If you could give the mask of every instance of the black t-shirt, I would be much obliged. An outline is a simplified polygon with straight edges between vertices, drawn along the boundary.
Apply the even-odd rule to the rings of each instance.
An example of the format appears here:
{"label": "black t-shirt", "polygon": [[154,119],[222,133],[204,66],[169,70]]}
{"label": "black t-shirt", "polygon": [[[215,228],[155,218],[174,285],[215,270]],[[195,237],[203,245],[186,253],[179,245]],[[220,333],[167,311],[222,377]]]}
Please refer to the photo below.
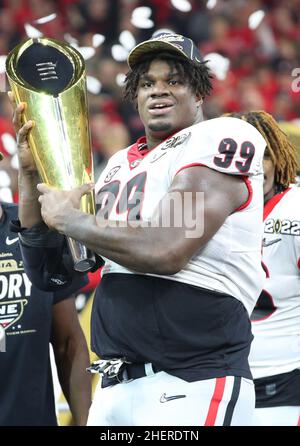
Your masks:
{"label": "black t-shirt", "polygon": [[0,426],[35,425],[57,425],[52,378],[49,354],[49,342],[51,334],[52,310],[53,305],[68,297],[75,291],[81,288],[86,282],[82,279],[75,282],[73,286],[65,290],[57,292],[46,292],[38,290],[29,280],[24,270],[17,235],[9,230],[10,219],[17,219],[17,206],[12,204],[2,204],[4,214],[0,221],[0,323],[5,330],[6,336],[6,351],[0,353]]}
{"label": "black t-shirt", "polygon": [[249,367],[248,358],[252,338],[251,325],[246,309],[241,302],[231,296],[186,284],[157,277],[129,274],[110,273],[103,275],[101,282],[97,289],[93,304],[91,323],[92,351],[104,359],[123,357],[134,363],[152,363],[159,369],[189,382],[231,375],[252,379]]}

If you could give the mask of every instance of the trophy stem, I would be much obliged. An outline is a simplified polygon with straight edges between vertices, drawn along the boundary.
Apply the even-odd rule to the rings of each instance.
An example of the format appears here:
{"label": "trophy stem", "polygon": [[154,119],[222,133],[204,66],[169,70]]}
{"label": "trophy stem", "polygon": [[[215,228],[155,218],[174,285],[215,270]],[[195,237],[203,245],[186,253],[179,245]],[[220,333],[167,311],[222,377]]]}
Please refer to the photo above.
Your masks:
{"label": "trophy stem", "polygon": [[93,268],[96,263],[95,256],[86,246],[70,237],[67,237],[69,247],[74,263],[74,270],[81,272],[86,272]]}
{"label": "trophy stem", "polygon": [[[72,167],[72,162],[70,158],[71,151],[69,141],[67,135],[67,131],[65,121],[63,118],[62,107],[61,101],[59,97],[54,97],[54,106],[57,122],[60,128],[61,146],[63,149],[61,153],[64,159],[65,171],[67,177],[66,179],[70,188],[75,187],[74,180],[75,176]],[[69,237],[67,237],[70,250],[71,254],[74,264],[74,270],[81,272],[85,272],[91,269],[95,264],[95,257],[84,245]]]}

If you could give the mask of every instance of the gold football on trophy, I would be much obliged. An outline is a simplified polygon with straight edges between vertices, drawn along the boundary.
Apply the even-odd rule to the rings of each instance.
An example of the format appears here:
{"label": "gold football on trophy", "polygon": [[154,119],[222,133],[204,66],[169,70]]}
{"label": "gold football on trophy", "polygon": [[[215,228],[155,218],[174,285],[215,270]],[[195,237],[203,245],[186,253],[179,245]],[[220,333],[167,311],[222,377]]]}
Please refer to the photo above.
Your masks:
{"label": "gold football on trophy", "polygon": [[[24,121],[33,120],[35,124],[30,133],[29,144],[42,181],[59,189],[68,190],[89,182],[93,182],[93,163],[89,129],[86,83],[85,63],[80,53],[68,44],[47,38],[39,38],[28,40],[14,48],[8,56],[6,63],[6,73],[17,103],[25,102]],[[80,271],[86,271],[94,265],[94,259],[83,245],[68,237],[69,246],[74,260],[74,268]],[[95,207],[94,192],[83,196],[81,203],[81,210],[88,213],[95,213]]]}

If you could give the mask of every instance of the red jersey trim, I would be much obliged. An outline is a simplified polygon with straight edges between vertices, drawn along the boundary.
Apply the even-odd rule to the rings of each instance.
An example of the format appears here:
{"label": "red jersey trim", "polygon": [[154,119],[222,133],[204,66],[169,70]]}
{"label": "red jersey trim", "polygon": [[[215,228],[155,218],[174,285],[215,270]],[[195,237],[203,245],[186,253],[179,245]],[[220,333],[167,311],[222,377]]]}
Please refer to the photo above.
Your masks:
{"label": "red jersey trim", "polygon": [[209,167],[204,164],[198,163],[192,163],[187,165],[186,165],[180,168],[175,174],[175,176],[181,171],[187,168],[193,167],[196,166],[200,166]]}
{"label": "red jersey trim", "polygon": [[275,195],[265,204],[264,209],[263,220],[265,220],[274,208],[285,195],[287,192],[291,190],[291,188],[287,188],[285,191]]}
{"label": "red jersey trim", "polygon": [[[242,178],[244,181],[247,187],[248,191],[248,197],[245,203],[244,203],[236,209],[233,213],[236,212],[240,211],[244,209],[251,203],[253,196],[253,191],[250,179],[248,177],[244,176],[242,176]],[[202,166],[210,168],[207,165],[199,163],[192,163],[182,167],[176,172],[175,176],[181,171],[187,168],[197,166]]]}
{"label": "red jersey trim", "polygon": [[266,278],[270,278],[270,275],[269,270],[266,264],[262,261],[261,260],[262,267],[266,275]]}
{"label": "red jersey trim", "polygon": [[248,177],[244,176],[242,176],[242,178],[245,183],[248,190],[248,197],[245,203],[244,203],[235,210],[234,212],[237,212],[242,210],[249,206],[250,202],[251,203],[253,196],[253,190],[250,179]]}

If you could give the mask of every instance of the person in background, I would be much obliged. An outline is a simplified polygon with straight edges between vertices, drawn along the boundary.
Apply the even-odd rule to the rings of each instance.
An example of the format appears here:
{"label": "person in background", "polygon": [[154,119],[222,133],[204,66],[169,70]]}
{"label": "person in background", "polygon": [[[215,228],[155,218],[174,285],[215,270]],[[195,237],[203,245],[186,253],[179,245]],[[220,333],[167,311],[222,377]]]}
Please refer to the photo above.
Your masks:
{"label": "person in background", "polygon": [[266,273],[265,285],[251,317],[254,338],[249,359],[252,373],[255,380],[256,406],[254,424],[261,426],[295,426],[300,424],[300,261],[300,188],[294,185],[298,168],[297,148],[291,144],[285,134],[271,115],[263,111],[254,111],[249,113],[231,114],[229,116],[237,117],[251,124],[259,130],[267,143],[264,159],[264,219],[263,262]]}
{"label": "person in background", "polygon": [[85,370],[89,362],[87,344],[77,316],[73,294],[86,284],[85,277],[78,277],[70,287],[61,291],[47,292],[38,290],[30,281],[25,272],[17,234],[10,230],[10,222],[18,217],[18,205],[1,202],[0,210],[0,325],[5,331],[5,350],[0,353],[0,426],[53,426],[57,425],[52,377],[49,353],[49,342],[52,343],[60,384],[71,409],[74,425],[85,425],[91,400],[91,391],[90,378]]}

